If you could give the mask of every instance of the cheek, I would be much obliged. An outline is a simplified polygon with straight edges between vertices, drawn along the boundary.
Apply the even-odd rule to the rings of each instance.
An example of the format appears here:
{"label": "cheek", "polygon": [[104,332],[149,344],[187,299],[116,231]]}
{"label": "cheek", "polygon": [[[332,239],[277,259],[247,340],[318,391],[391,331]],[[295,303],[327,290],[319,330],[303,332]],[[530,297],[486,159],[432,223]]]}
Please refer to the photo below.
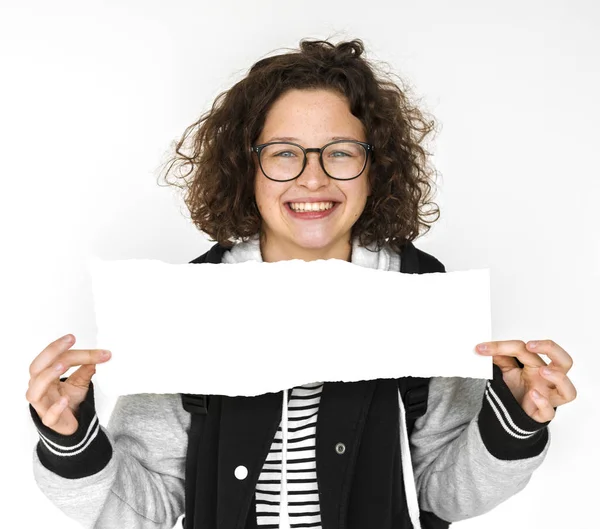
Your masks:
{"label": "cheek", "polygon": [[272,209],[276,207],[278,203],[281,194],[281,190],[269,184],[270,183],[259,180],[255,183],[254,189],[256,202],[260,210],[268,209]]}
{"label": "cheek", "polygon": [[265,191],[263,182],[260,181],[260,180],[257,174],[255,178],[254,190],[256,203],[261,209],[265,201]]}
{"label": "cheek", "polygon": [[363,181],[357,186],[346,191],[346,195],[348,199],[352,204],[352,208],[357,213],[357,217],[361,213],[365,206],[368,197],[370,192],[370,187],[368,181]]}

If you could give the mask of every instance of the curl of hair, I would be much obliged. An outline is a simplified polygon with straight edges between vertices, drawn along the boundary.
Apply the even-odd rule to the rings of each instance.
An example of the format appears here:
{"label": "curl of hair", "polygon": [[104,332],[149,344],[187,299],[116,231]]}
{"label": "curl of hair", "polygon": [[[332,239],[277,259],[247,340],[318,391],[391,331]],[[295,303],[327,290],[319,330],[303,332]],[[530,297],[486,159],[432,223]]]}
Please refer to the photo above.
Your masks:
{"label": "curl of hair", "polygon": [[184,200],[194,224],[213,240],[229,247],[237,241],[244,241],[260,232],[262,220],[254,198],[255,160],[250,148],[260,136],[269,107],[286,91],[292,89],[326,89],[336,91],[347,98],[352,114],[362,122],[369,142],[376,147],[369,174],[371,191],[362,214],[352,227],[352,237],[357,236],[362,247],[375,243],[378,250],[386,243],[398,253],[404,244],[427,232],[439,216],[439,207],[432,200],[436,172],[428,163],[429,152],[424,147],[425,137],[435,129],[435,122],[408,100],[407,91],[379,72],[373,64],[364,58],[364,45],[360,39],[334,44],[328,41],[302,39],[298,50],[261,59],[253,65],[245,78],[217,96],[211,108],[185,130],[163,172],[166,183],[185,190]]}

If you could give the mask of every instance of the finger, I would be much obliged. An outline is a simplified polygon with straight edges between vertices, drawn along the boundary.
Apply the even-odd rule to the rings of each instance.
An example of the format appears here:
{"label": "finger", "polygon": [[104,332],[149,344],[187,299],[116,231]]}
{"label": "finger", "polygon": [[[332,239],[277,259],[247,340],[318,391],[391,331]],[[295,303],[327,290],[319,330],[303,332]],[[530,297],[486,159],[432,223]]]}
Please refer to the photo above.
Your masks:
{"label": "finger", "polygon": [[[39,412],[46,413],[48,408],[54,403],[47,398],[51,385],[57,383],[60,376],[67,370],[62,363],[56,363],[47,368],[30,380],[28,389],[26,393],[26,400]],[[54,392],[57,393],[57,387]]]}
{"label": "finger", "polygon": [[[538,355],[528,351],[525,346],[525,342],[518,340],[508,340],[506,341],[497,341],[487,342],[478,345],[476,349],[478,353],[487,356],[508,356],[516,358],[525,366],[530,367],[538,367],[546,365],[543,359]],[[480,347],[485,345],[485,350]]]}
{"label": "finger", "polygon": [[61,375],[65,373],[69,368],[75,365],[86,365],[99,363],[107,361],[110,357],[110,352],[106,351],[109,355],[105,355],[103,350],[70,350],[58,356],[55,362],[40,373],[30,381],[30,385],[26,395],[27,400],[32,404],[39,404],[42,398],[48,391],[51,384],[57,383]]}
{"label": "finger", "polygon": [[65,413],[65,411],[68,407],[69,400],[67,396],[63,396],[49,408],[42,418],[42,423],[48,427],[58,431],[58,427],[59,423],[61,426],[59,433],[66,435],[72,434],[77,430],[78,424],[72,414]]}
{"label": "finger", "polygon": [[530,416],[536,421],[541,423],[549,421],[553,419],[555,415],[555,411],[547,398],[540,394],[537,390],[534,389],[529,392],[533,401],[537,407],[537,410]]}
{"label": "finger", "polygon": [[57,356],[70,348],[75,343],[75,336],[68,334],[60,338],[51,343],[34,359],[30,365],[29,371],[31,377],[37,376],[41,371],[45,369],[54,361]]}
{"label": "finger", "polygon": [[68,401],[67,397],[63,396],[57,401],[52,405],[51,405],[41,419],[43,424],[51,428],[56,425],[63,411],[66,409]]}
{"label": "finger", "polygon": [[75,366],[88,365],[94,365],[108,361],[110,359],[111,355],[110,351],[98,349],[83,349],[81,350],[70,350],[63,353],[56,358],[56,362],[64,365],[68,368]]}
{"label": "finger", "polygon": [[561,399],[555,399],[552,403],[553,406],[558,406],[573,401],[577,395],[577,391],[574,385],[567,375],[562,371],[558,369],[552,369],[548,367],[540,369],[540,375],[545,379],[553,383],[560,398]]}
{"label": "finger", "polygon": [[535,341],[531,341],[527,343],[527,349],[536,353],[546,355],[551,361],[550,366],[561,369],[565,374],[569,371],[573,365],[573,359],[566,351],[552,340],[537,340]]}

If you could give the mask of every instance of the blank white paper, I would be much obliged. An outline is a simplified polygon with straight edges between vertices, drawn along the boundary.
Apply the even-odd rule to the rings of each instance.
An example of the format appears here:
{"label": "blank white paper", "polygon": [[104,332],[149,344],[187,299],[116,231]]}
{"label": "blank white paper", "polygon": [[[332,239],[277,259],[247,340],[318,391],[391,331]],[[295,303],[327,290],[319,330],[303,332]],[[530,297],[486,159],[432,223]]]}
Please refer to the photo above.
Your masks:
{"label": "blank white paper", "polygon": [[473,349],[478,343],[491,340],[491,323],[489,269],[484,269],[419,275],[377,270],[334,259],[308,262],[297,260],[263,263],[252,261],[236,264],[171,264],[156,260],[110,260],[89,259],[97,327],[97,348],[110,350],[113,356],[107,363],[98,365],[94,381],[104,393],[111,396],[139,393],[190,393],[253,396],[313,382],[367,380],[408,376],[431,376],[492,378],[492,358],[479,356]]}

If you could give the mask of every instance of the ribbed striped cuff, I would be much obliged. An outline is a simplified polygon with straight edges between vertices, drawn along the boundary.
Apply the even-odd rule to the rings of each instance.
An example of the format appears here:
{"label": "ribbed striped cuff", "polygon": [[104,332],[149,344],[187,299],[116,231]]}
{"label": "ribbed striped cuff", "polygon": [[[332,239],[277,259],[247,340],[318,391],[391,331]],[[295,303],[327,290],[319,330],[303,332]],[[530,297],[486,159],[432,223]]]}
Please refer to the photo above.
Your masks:
{"label": "ribbed striped cuff", "polygon": [[81,403],[77,415],[79,425],[77,431],[70,435],[61,435],[43,424],[39,416],[33,407],[29,405],[31,415],[40,437],[37,447],[37,455],[44,466],[51,471],[65,478],[76,479],[92,475],[103,469],[108,463],[112,455],[112,447],[106,435],[102,430],[95,410],[93,388],[92,382],[85,400]]}
{"label": "ribbed striped cuff", "polygon": [[543,451],[548,439],[548,430],[546,426],[551,422],[540,423],[531,418],[521,407],[504,381],[500,368],[494,364],[494,373],[492,381],[488,381],[478,422],[482,439],[489,452],[498,459],[509,460],[515,460],[529,458],[538,455]]}

